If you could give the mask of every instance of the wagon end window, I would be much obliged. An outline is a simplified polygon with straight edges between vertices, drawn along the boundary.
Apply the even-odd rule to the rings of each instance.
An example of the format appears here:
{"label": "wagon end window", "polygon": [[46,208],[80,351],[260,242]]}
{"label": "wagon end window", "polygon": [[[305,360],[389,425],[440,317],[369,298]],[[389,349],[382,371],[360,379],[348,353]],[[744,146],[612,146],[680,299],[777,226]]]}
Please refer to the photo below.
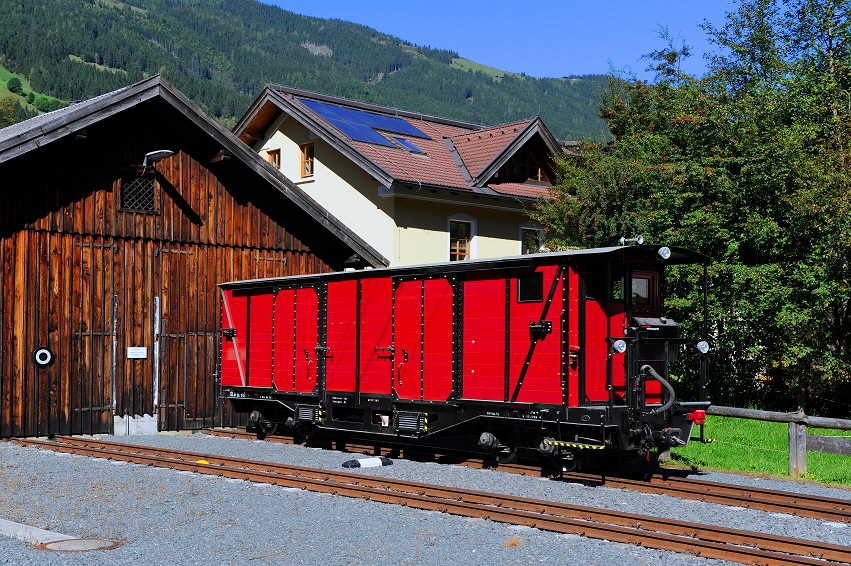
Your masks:
{"label": "wagon end window", "polygon": [[120,203],[120,210],[127,211],[149,213],[157,213],[156,200],[156,178],[155,174],[146,172],[133,172],[121,178]]}
{"label": "wagon end window", "polygon": [[633,311],[640,312],[656,312],[659,308],[659,281],[658,274],[654,272],[637,271],[632,274],[631,291],[631,299]]}
{"label": "wagon end window", "polygon": [[518,284],[517,297],[518,302],[543,302],[543,272],[532,272],[528,273],[518,274],[517,279]]}

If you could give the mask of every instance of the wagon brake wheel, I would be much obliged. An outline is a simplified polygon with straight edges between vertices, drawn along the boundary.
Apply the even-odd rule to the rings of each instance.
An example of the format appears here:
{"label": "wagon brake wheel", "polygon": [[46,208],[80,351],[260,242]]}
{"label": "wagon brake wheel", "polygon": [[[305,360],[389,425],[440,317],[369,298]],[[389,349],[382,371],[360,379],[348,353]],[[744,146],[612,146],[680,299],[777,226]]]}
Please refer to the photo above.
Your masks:
{"label": "wagon brake wheel", "polygon": [[510,447],[504,446],[499,449],[494,451],[493,455],[498,464],[510,464],[516,461],[519,455],[519,449],[516,447]]}

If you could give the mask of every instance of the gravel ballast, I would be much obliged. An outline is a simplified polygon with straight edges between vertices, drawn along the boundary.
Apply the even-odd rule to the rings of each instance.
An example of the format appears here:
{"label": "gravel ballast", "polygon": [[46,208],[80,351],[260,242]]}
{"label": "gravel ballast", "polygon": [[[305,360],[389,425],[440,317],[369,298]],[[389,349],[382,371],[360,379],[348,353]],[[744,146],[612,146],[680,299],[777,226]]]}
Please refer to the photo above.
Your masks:
{"label": "gravel ballast", "polygon": [[[323,564],[492,564],[496,563],[669,564],[722,564],[703,558],[602,541],[356,499],[197,474],[63,454],[0,442],[0,518],[72,536],[125,540],[117,549],[84,553],[46,552],[20,541],[0,536],[0,564],[110,564],[138,559],[176,564],[292,564],[312,561]],[[395,459],[393,465],[344,470],[353,473],[474,489],[713,524],[851,546],[851,526],[604,487],[592,487],[501,472]],[[356,457],[350,453],[284,444],[223,438],[199,434],[103,437],[108,440],[342,471],[342,464]],[[727,474],[702,474],[705,479],[851,499],[850,491],[794,482],[771,481]]]}

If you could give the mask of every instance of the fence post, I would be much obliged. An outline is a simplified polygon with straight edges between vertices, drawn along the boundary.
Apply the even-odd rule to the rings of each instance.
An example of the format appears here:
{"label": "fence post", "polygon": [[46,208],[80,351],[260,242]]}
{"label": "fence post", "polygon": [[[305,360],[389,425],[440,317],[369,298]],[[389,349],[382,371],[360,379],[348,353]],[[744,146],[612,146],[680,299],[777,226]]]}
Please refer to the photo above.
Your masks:
{"label": "fence post", "polygon": [[793,477],[803,475],[807,473],[806,449],[806,423],[789,422],[788,426],[789,448],[789,475]]}

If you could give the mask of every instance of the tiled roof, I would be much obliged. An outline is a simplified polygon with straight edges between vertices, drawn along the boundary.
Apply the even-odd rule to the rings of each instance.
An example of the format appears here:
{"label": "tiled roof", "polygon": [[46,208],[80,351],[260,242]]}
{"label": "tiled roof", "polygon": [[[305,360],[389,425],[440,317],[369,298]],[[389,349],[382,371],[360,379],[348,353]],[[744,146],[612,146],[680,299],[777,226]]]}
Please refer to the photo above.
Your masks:
{"label": "tiled roof", "polygon": [[[545,144],[536,143],[536,148],[547,147],[555,152],[560,150],[557,143],[537,118],[494,127],[489,127],[352,101],[277,85],[268,85],[266,91],[255,103],[256,114],[249,111],[235,130],[248,143],[271,124],[266,105],[270,101],[286,112],[295,116],[305,125],[318,131],[323,138],[358,164],[388,188],[393,183],[413,184],[467,192],[486,193],[497,197],[535,199],[547,196],[546,188],[521,184],[504,184],[488,188],[484,186],[500,162],[537,135]],[[375,114],[403,120],[429,137],[430,139],[373,128],[373,132],[396,144],[391,146],[354,139],[322,114],[316,102],[350,109],[362,113]],[[401,138],[421,149],[422,153],[409,150],[392,138]]]}
{"label": "tiled roof", "polygon": [[501,194],[527,198],[546,198],[550,196],[550,191],[548,187],[539,185],[516,183],[502,183],[500,184],[490,184],[489,188]]}
{"label": "tiled roof", "polygon": [[471,132],[466,132],[452,137],[452,141],[470,173],[475,179],[479,176],[484,168],[491,163],[504,148],[529,124],[530,120],[518,122]]}
{"label": "tiled roof", "polygon": [[391,148],[364,142],[352,141],[353,146],[393,175],[399,181],[457,188],[463,190],[471,190],[460,169],[446,145],[443,138],[452,136],[462,130],[457,127],[411,119],[405,120],[432,138],[428,140],[399,134],[392,134],[392,136],[406,139],[424,151],[426,154],[417,154],[401,148]]}

